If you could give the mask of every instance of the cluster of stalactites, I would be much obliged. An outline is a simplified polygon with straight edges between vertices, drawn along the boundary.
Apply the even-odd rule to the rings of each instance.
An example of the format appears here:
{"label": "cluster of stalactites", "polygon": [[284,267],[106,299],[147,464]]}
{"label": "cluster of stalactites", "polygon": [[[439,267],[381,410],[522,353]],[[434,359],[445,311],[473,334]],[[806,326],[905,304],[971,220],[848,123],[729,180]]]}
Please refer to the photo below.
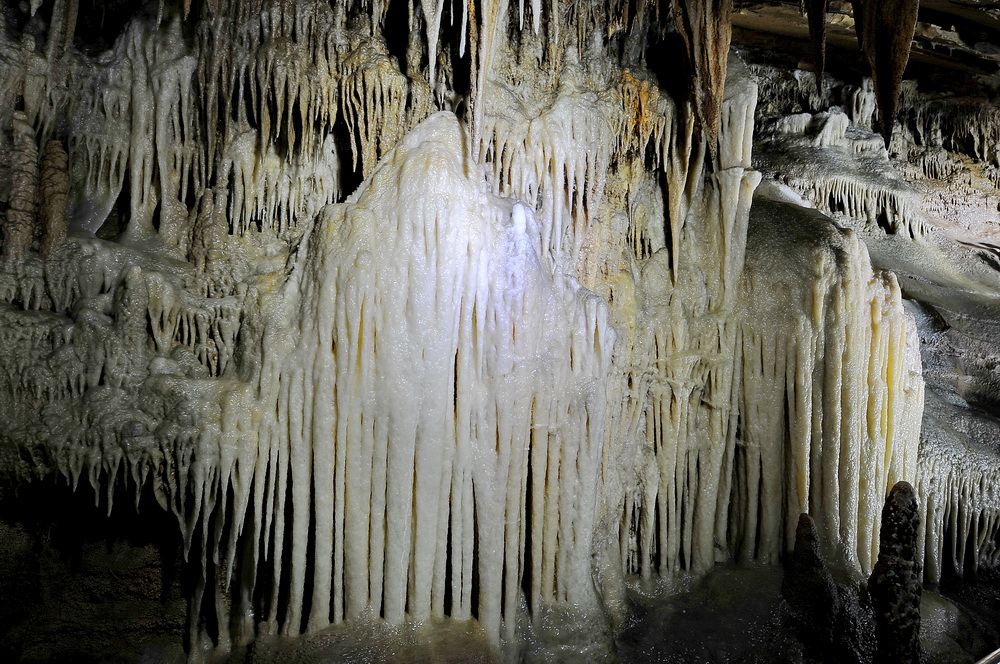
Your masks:
{"label": "cluster of stalactites", "polygon": [[[12,469],[23,480],[59,473],[75,488],[82,476],[87,478],[99,496],[105,494],[109,512],[117,484],[132,481],[137,502],[143,485],[152,481],[164,509],[181,502],[191,486],[175,477],[175,460],[189,457],[202,438],[212,439],[213,410],[229,384],[221,381],[187,381],[221,375],[233,352],[239,324],[239,311],[234,298],[206,302],[174,291],[161,274],[132,265],[123,269],[113,253],[103,251],[99,244],[72,240],[65,244],[82,259],[74,263],[62,257],[46,265],[45,280],[53,285],[45,296],[56,301],[68,295],[73,304],[71,317],[39,314],[6,307],[0,322],[7,336],[0,357],[4,380],[0,381],[0,400],[11,425],[5,430],[5,445],[16,445],[33,463]],[[207,454],[198,463],[211,467],[213,455]],[[152,329],[156,344],[153,348],[147,330]],[[4,300],[18,292],[2,292]]]}
{"label": "cluster of stalactites", "polygon": [[[849,115],[838,107],[816,113],[803,112],[779,118],[772,124],[773,140],[777,147],[770,150],[771,160],[770,167],[780,174],[784,182],[813,206],[832,215],[845,216],[874,232],[880,229],[887,234],[901,234],[912,240],[922,240],[927,231],[919,205],[917,192],[891,169],[882,138],[861,128],[868,119],[870,91],[864,86],[852,92],[853,106]],[[790,160],[783,156],[782,149],[787,146],[806,151],[813,159]]]}
{"label": "cluster of stalactites", "polygon": [[[594,221],[605,218],[609,173],[625,163],[634,163],[636,169],[655,178],[665,227],[653,230],[647,223],[629,223],[629,234],[637,243],[668,244],[672,281],[679,271],[697,270],[702,250],[693,246],[685,253],[686,218],[708,213],[720,222],[697,230],[705,242],[720,249],[718,280],[712,280],[709,308],[717,312],[725,310],[742,264],[742,234],[739,220],[744,218],[756,180],[750,170],[756,88],[741,64],[733,63],[727,94],[718,112],[721,131],[713,159],[691,104],[674,102],[643,69],[609,68],[598,76],[587,70],[587,63],[565,63],[558,88],[539,109],[536,102],[518,96],[525,77],[521,73],[505,74],[510,78],[490,85],[485,112],[485,131],[479,144],[495,192],[531,204],[540,225],[539,254],[566,268],[579,269],[593,254],[583,246],[598,233]],[[646,175],[621,176],[625,190],[635,188]],[[630,249],[637,258],[649,250],[634,244]],[[516,56],[508,53],[508,64]]]}
{"label": "cluster of stalactites", "polygon": [[[65,265],[34,274],[26,271],[22,281],[36,284],[36,290],[11,287],[5,279],[0,295],[2,301],[19,303],[26,310],[52,309],[65,313],[67,303],[73,303],[72,320],[61,317],[42,317],[37,324],[20,329],[27,317],[9,321],[12,335],[31,330],[45,331],[43,337],[29,336],[12,344],[17,350],[4,360],[13,399],[24,397],[54,402],[81,398],[88,389],[110,385],[117,388],[128,383],[136,375],[144,378],[150,353],[170,358],[182,347],[193,363],[188,369],[195,378],[222,376],[234,355],[240,319],[237,297],[204,300],[186,290],[178,290],[162,274],[133,266],[119,273],[120,263],[102,258],[98,250],[74,243],[72,249],[86,254],[73,270]],[[31,343],[35,349],[28,353],[19,343]]]}
{"label": "cluster of stalactites", "polygon": [[[615,337],[602,302],[563,277],[554,277],[538,262],[525,232],[533,226],[531,211],[488,194],[481,178],[464,170],[468,156],[457,119],[444,113],[433,116],[407,135],[349,204],[328,207],[312,230],[297,266],[284,318],[272,321],[256,392],[257,402],[239,457],[219,468],[219,496],[231,486],[233,502],[205,504],[209,512],[189,513],[191,530],[213,510],[232,510],[232,532],[213,551],[239,586],[238,598],[264,597],[256,606],[236,606],[291,635],[370,614],[389,620],[477,617],[491,639],[513,638],[525,595],[531,611],[550,605],[591,603],[590,560],[606,403],[602,387]],[[240,432],[223,415],[223,439]]]}
{"label": "cluster of stalactites", "polygon": [[925,232],[924,226],[912,200],[912,193],[890,186],[873,184],[851,178],[832,177],[809,183],[795,183],[795,187],[801,190],[807,199],[815,202],[816,206],[833,214],[844,214],[852,218],[861,220],[872,230],[880,229],[889,234],[901,233],[911,240],[921,239]]}
{"label": "cluster of stalactites", "polygon": [[[9,109],[23,104],[28,125],[43,144],[57,126],[66,137],[71,184],[70,203],[75,229],[96,234],[120,201],[129,200],[127,208],[116,211],[127,220],[126,236],[137,239],[158,235],[166,243],[185,250],[200,201],[207,191],[232,200],[231,232],[241,233],[251,226],[280,234],[341,196],[340,146],[334,145],[333,128],[342,110],[354,110],[351,126],[364,150],[368,169],[414,123],[427,115],[429,94],[420,94],[391,61],[388,67],[362,55],[348,62],[365,44],[349,43],[343,24],[343,10],[317,1],[278,4],[251,15],[242,14],[240,2],[205,19],[198,30],[200,38],[191,43],[180,20],[165,18],[159,25],[138,16],[126,26],[113,48],[97,63],[75,53],[60,59],[47,58],[27,43],[20,49],[8,44],[1,95]],[[360,132],[391,124],[397,131],[385,131],[376,150],[369,148]],[[351,87],[350,95],[341,95],[341,85]]]}
{"label": "cluster of stalactites", "polygon": [[914,96],[905,100],[902,111],[906,114],[908,126],[912,128],[914,143],[929,148],[944,148],[950,152],[966,155],[978,161],[995,166],[1000,165],[1000,113],[991,105],[965,99],[959,101],[945,100],[930,100]]}
{"label": "cluster of stalactites", "polygon": [[920,529],[918,535],[918,551],[922,553],[925,581],[936,584],[947,573],[973,577],[979,567],[995,568],[1000,565],[1000,491],[1000,472],[995,459],[982,453],[958,452],[924,444],[918,463],[915,484],[920,498]]}
{"label": "cluster of stalactites", "polygon": [[[564,52],[575,51],[580,58],[590,45],[625,36],[641,45],[660,19],[661,7],[639,7],[633,15],[628,4],[612,0],[596,7],[569,0],[512,4],[505,0],[475,5],[430,0],[409,7],[410,39],[403,62],[389,55],[382,35],[388,30],[387,3],[317,2],[310,0],[278,3],[224,2],[203,4],[193,45],[180,16],[162,7],[155,24],[137,17],[126,27],[108,58],[96,65],[69,49],[78,3],[68,0],[54,6],[51,43],[43,55],[31,44],[14,49],[2,93],[12,104],[22,97],[29,121],[44,143],[56,127],[67,126],[72,191],[69,202],[78,229],[96,234],[112,211],[127,219],[126,236],[137,240],[154,234],[184,251],[204,193],[227,197],[230,233],[258,229],[283,234],[326,204],[342,199],[344,151],[353,152],[355,170],[364,177],[405,132],[440,105],[451,105],[464,96],[475,159],[488,132],[487,95],[497,58],[514,30],[531,31],[548,45],[539,62],[549,69],[562,68]],[[693,105],[695,144],[703,143],[715,154],[729,42],[729,6],[675,3],[673,18],[681,26],[695,78]],[[469,66],[469,90],[451,90],[457,66]],[[335,135],[334,125],[342,118],[351,139],[345,144]],[[593,181],[587,198],[600,198],[600,182]],[[124,188],[129,209],[118,209]],[[453,62],[456,52],[468,65]],[[185,2],[184,19],[192,8]]]}
{"label": "cluster of stalactites", "polygon": [[628,358],[620,384],[613,382],[622,407],[614,425],[615,453],[625,459],[621,488],[607,488],[606,501],[621,511],[617,529],[619,553],[624,573],[668,577],[686,571],[702,572],[729,554],[728,518],[733,476],[740,380],[731,359],[738,352],[736,330],[731,320],[743,264],[750,203],[760,175],[750,168],[754,111],[758,90],[741,65],[731,61],[725,99],[720,112],[720,134],[714,170],[707,168],[708,148],[697,136],[693,114],[672,112],[662,130],[649,122],[662,102],[642,80],[626,77],[626,111],[637,127],[650,127],[650,136],[637,136],[639,146],[652,139],[662,142],[661,158],[664,199],[661,235],[653,246],[668,245],[643,260],[633,279],[634,294],[614,297],[614,307],[637,308],[628,326],[630,346],[622,353]]}
{"label": "cluster of stalactites", "polygon": [[[882,121],[881,132],[886,145],[890,145],[900,99],[903,74],[908,62],[910,49],[916,27],[918,0],[852,0],[854,23],[860,49],[865,56],[871,69],[877,103]],[[828,6],[827,0],[808,0],[805,4],[809,33],[813,43],[817,87],[822,92],[826,53],[826,14]]]}
{"label": "cluster of stalactites", "polygon": [[[492,639],[513,636],[522,600],[536,617],[550,606],[592,603],[591,557],[599,492],[610,488],[597,477],[617,471],[619,452],[632,438],[607,437],[618,426],[649,431],[657,487],[642,518],[671,512],[654,538],[663,561],[641,567],[645,574],[707,569],[717,558],[719,495],[728,497],[735,397],[731,356],[735,329],[724,321],[735,297],[752,192],[759,176],[749,168],[756,86],[745,76],[734,75],[723,111],[720,169],[708,174],[705,142],[697,138],[692,114],[678,122],[672,103],[632,74],[620,74],[611,90],[571,86],[532,120],[513,116],[507,98],[490,108],[485,185],[468,166],[467,140],[453,119],[433,116],[404,138],[346,205],[327,209],[307,240],[289,290],[294,344],[269,339],[256,391],[259,447],[213,474],[216,489],[232,488],[233,502],[206,504],[197,517],[232,509],[233,530],[212,550],[233,578],[251,583],[239,596],[265,598],[255,611],[289,634],[376,612],[388,619],[477,616]],[[655,186],[687,223],[678,223],[677,254],[690,249],[720,269],[707,290],[696,258],[683,259],[674,284],[668,250],[651,257],[644,287],[655,301],[676,287],[674,302],[640,322],[641,346],[625,352],[649,362],[621,394],[618,377],[609,378],[614,338],[607,305],[562,276],[578,253],[603,210],[610,164],[652,144]],[[643,136],[620,130],[634,113],[644,114]],[[504,203],[481,190],[483,186],[528,202]],[[620,416],[621,398],[650,405]],[[635,494],[630,488],[620,502],[627,515]],[[529,371],[533,358],[544,360],[546,372]],[[513,208],[499,218],[490,201]],[[484,530],[483,523],[508,523],[502,531]],[[696,483],[688,475],[698,467],[707,475]],[[270,586],[252,591],[255,578]],[[481,593],[471,594],[475,576]]]}
{"label": "cluster of stalactites", "polygon": [[[894,274],[873,272],[864,243],[851,231],[837,231],[831,222],[815,213],[801,213],[792,237],[777,241],[767,236],[780,231],[773,224],[796,214],[792,206],[758,200],[750,243],[753,257],[743,277],[744,318],[738,336],[741,382],[734,496],[730,530],[738,555],[749,560],[776,561],[784,548],[792,545],[799,513],[815,514],[828,543],[835,546],[847,562],[869,571],[878,545],[879,507],[888,489],[899,479],[915,477],[923,396],[918,336],[912,317],[904,311]],[[808,254],[798,257],[794,242],[815,243]],[[793,283],[809,268],[814,278],[798,289]]]}

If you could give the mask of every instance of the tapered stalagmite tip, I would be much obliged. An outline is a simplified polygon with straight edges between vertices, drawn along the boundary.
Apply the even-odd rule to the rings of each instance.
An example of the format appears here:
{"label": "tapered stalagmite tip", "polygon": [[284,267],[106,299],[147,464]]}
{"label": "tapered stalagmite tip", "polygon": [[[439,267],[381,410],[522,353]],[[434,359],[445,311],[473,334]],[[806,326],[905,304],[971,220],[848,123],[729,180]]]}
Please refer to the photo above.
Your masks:
{"label": "tapered stalagmite tip", "polygon": [[878,560],[870,577],[868,586],[876,619],[877,661],[896,662],[903,664],[918,664],[922,658],[919,638],[920,624],[920,607],[922,584],[922,565],[917,556],[917,544],[920,519],[915,489],[907,482],[901,480],[889,492],[883,507]]}

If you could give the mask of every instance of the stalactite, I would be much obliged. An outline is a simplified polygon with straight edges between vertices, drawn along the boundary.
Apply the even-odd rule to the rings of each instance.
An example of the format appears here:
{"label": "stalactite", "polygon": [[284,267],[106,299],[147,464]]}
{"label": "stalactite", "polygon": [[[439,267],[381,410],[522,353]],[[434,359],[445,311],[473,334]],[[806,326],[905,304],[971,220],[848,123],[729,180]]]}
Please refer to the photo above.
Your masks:
{"label": "stalactite", "polygon": [[444,0],[421,0],[420,5],[424,15],[424,27],[426,34],[426,42],[428,65],[428,83],[432,89],[436,89],[437,75],[437,61],[439,46],[439,36],[444,5]]}
{"label": "stalactite", "polygon": [[706,137],[709,149],[714,156],[717,148],[719,129],[719,116],[725,82],[731,35],[732,0],[678,0],[672,3],[675,24],[685,43],[692,79],[691,91],[693,98],[695,111],[701,130]]}
{"label": "stalactite", "polygon": [[469,0],[471,39],[475,46],[471,57],[477,61],[472,74],[475,80],[469,100],[471,118],[470,122],[472,138],[472,159],[479,161],[479,144],[483,129],[483,106],[485,99],[485,92],[495,51],[498,46],[498,38],[502,39],[501,31],[506,28],[508,0],[486,0],[482,2],[478,26],[473,0]]}
{"label": "stalactite", "polygon": [[79,0],[67,0],[68,3],[66,11],[65,24],[65,40],[62,49],[63,53],[70,50],[73,46],[79,9]]}
{"label": "stalactite", "polygon": [[65,50],[66,38],[64,31],[67,14],[66,0],[57,0],[53,3],[52,12],[45,48],[46,59],[51,63],[56,61],[61,58]]}
{"label": "stalactite", "polygon": [[861,49],[865,54],[871,69],[881,125],[881,132],[887,147],[891,145],[891,139],[898,109],[902,79],[909,58],[910,48],[916,25],[919,4],[917,0],[851,0],[854,8],[855,25]]}
{"label": "stalactite", "polygon": [[815,73],[818,89],[822,93],[826,56],[826,16],[828,5],[828,0],[807,0],[806,5],[810,37],[813,43]]}

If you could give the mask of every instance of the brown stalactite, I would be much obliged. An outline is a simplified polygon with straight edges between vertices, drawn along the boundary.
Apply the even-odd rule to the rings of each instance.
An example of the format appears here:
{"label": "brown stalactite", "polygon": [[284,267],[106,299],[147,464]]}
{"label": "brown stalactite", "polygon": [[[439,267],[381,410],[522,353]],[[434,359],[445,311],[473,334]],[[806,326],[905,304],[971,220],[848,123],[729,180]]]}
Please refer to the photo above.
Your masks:
{"label": "brown stalactite", "polygon": [[45,45],[44,50],[46,58],[50,63],[53,62],[62,56],[65,44],[65,37],[64,32],[67,15],[66,0],[55,0],[52,7],[51,20],[49,24],[49,31],[45,41]]}
{"label": "brown stalactite", "polygon": [[673,4],[673,14],[675,25],[685,44],[693,78],[691,90],[697,118],[713,155],[717,152],[719,114],[723,97],[731,35],[732,0],[675,0]]}
{"label": "brown stalactite", "polygon": [[853,0],[855,23],[861,49],[865,54],[872,71],[876,100],[882,125],[882,135],[888,148],[894,126],[903,75],[908,61],[910,48],[915,31],[919,0]]}
{"label": "brown stalactite", "polygon": [[864,0],[851,0],[852,10],[854,21],[855,32],[858,40],[860,51],[865,52],[865,24],[864,20],[865,16]]}
{"label": "brown stalactite", "polygon": [[807,0],[806,6],[808,17],[809,33],[813,42],[815,62],[815,70],[818,90],[822,92],[823,75],[825,70],[826,40],[826,22],[827,0]]}
{"label": "brown stalactite", "polygon": [[470,75],[470,82],[474,88],[470,93],[468,99],[469,111],[468,115],[471,120],[470,132],[472,136],[471,149],[473,160],[478,160],[478,140],[481,126],[476,119],[479,103],[478,93],[480,77],[478,73],[479,63],[478,49],[479,45],[479,31],[477,21],[475,0],[467,0],[469,39]]}
{"label": "brown stalactite", "polygon": [[65,52],[72,48],[74,41],[76,24],[78,18],[79,0],[68,0],[66,12],[65,25],[65,39],[62,51]]}

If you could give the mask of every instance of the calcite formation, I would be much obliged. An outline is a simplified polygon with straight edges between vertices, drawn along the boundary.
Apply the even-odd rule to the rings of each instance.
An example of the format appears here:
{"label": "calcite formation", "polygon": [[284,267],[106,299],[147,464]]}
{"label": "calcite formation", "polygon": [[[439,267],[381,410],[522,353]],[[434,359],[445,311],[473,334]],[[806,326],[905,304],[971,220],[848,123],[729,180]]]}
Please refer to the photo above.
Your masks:
{"label": "calcite formation", "polygon": [[[921,531],[915,551],[933,581],[947,558],[997,564],[997,454],[982,469],[945,450],[964,442],[920,433],[923,422],[967,415],[933,405],[925,417],[925,367],[932,335],[923,309],[903,301],[912,280],[889,259],[938,247],[936,218],[872,129],[875,106],[886,138],[893,129],[884,83],[818,86],[746,66],[730,48],[730,4],[695,0],[654,7],[613,2],[353,2],[228,0],[170,3],[134,15],[103,51],[90,42],[77,1],[55,2],[44,27],[20,9],[0,37],[1,201],[5,201],[0,289],[0,413],[0,474],[6,487],[53,476],[91,483],[112,511],[116,486],[136,498],[148,489],[177,522],[185,553],[200,571],[189,593],[191,659],[273,636],[321,632],[332,624],[472,621],[490,647],[514,659],[523,640],[591,624],[622,625],[628,590],[703,573],[722,561],[776,564],[793,549],[800,513],[815,516],[818,549],[860,579],[876,564],[882,499],[897,481],[910,480],[921,497]],[[993,124],[970,127],[913,93],[903,111],[948,154],[974,136],[972,156],[994,158]],[[682,94],[671,94],[663,62],[687,57],[693,73]],[[943,173],[952,160],[924,152],[926,173]],[[890,256],[879,242],[889,234],[905,248]]]}

